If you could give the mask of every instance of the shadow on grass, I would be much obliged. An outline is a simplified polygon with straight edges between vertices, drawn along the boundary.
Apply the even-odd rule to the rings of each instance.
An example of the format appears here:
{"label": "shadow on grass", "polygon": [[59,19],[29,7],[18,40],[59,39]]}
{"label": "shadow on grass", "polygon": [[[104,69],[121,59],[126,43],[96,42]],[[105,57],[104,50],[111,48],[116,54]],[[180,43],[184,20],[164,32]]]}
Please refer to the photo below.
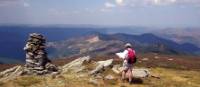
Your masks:
{"label": "shadow on grass", "polygon": [[131,83],[134,84],[143,84],[143,80],[140,78],[133,78]]}

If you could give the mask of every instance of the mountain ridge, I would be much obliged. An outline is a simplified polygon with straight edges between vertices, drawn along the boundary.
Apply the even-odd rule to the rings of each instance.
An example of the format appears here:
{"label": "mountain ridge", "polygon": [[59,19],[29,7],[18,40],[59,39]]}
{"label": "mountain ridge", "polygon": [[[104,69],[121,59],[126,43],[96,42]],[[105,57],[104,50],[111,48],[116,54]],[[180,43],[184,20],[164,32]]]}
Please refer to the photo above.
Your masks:
{"label": "mountain ridge", "polygon": [[[138,45],[136,46],[139,51],[142,50],[148,49],[152,49],[153,52],[158,52],[158,50],[163,50],[163,51],[164,53],[168,53],[170,54],[172,52],[178,54],[184,54],[182,53],[178,53],[176,49],[175,51],[174,48],[179,48],[178,49],[179,52],[179,50],[183,50],[192,51],[188,54],[199,54],[198,52],[194,52],[195,50],[198,51],[198,47],[194,45],[189,42],[183,43],[178,43],[175,41],[173,41],[177,43],[172,43],[180,46],[176,47],[164,44],[160,43],[164,41],[154,43],[152,43],[156,41],[156,39],[160,39],[160,37],[161,36],[153,36],[157,34],[152,33],[154,34],[152,35],[147,33],[143,34],[144,35],[140,37],[138,34],[134,35],[131,32],[135,33],[139,33],[139,32],[136,31],[141,28],[140,33],[141,33],[145,33],[141,31],[146,30],[139,27],[139,28],[135,30],[135,28],[130,31],[129,27],[127,28],[129,29],[123,29],[128,27],[119,27],[116,32],[112,32],[112,34],[108,34],[110,30],[111,31],[115,31],[113,30],[117,27],[107,27],[109,28],[103,27],[99,27],[91,26],[93,27],[86,26],[83,28],[80,26],[74,28],[74,26],[60,26],[62,27],[56,26],[12,26],[8,25],[10,26],[0,26],[0,36],[4,38],[0,41],[0,57],[3,58],[3,61],[7,61],[5,60],[8,59],[19,60],[20,62],[24,62],[25,54],[23,50],[26,40],[29,34],[35,32],[43,34],[47,39],[48,42],[57,42],[68,39],[75,38],[84,37],[88,35],[93,35],[98,34],[101,39],[106,40],[102,43],[108,44],[105,42],[109,40],[115,40],[119,42],[112,42],[112,45],[116,46],[116,48],[112,48],[116,51],[117,46],[119,46],[121,50],[123,47],[122,45],[117,45],[117,43],[123,44],[126,42],[133,42],[133,44],[141,44],[143,45]],[[50,55],[55,53],[55,52],[54,48],[48,48],[48,50],[47,50]],[[74,52],[67,51],[63,53],[70,54]],[[163,39],[169,40],[170,44],[171,39],[161,37]],[[50,56],[51,58],[55,58],[54,56]],[[129,34],[125,34],[128,32],[127,31],[131,33]],[[101,52],[102,49],[97,50]],[[77,49],[74,50],[78,53]],[[136,41],[132,41],[132,37],[134,40]],[[117,39],[121,38],[120,41]],[[154,41],[150,43],[151,42],[149,40]],[[166,50],[169,52],[164,52]],[[117,33],[117,32],[121,32],[122,33]],[[155,40],[151,40],[151,39],[155,39]],[[151,46],[149,45],[147,44],[151,44]],[[171,47],[173,47],[173,49],[172,50]],[[162,48],[162,49],[158,49],[158,48]],[[184,47],[185,49],[181,48]],[[169,50],[169,46],[170,46],[170,48]],[[145,47],[145,49],[142,48]],[[125,39],[127,40],[122,40]]]}
{"label": "mountain ridge", "polygon": [[[113,54],[116,52],[122,51],[123,48],[124,50],[124,44],[128,42],[133,44],[133,45],[136,50],[136,51],[144,53],[152,52],[168,54],[174,54],[179,55],[177,54],[188,55],[197,55],[199,51],[200,53],[200,48],[192,44],[187,43],[185,44],[179,44],[172,41],[166,39],[160,38],[152,34],[146,33],[148,34],[137,35],[119,34],[110,34],[112,35],[97,33],[95,33],[84,37],[83,36],[79,38],[73,38],[69,40],[65,40],[60,42],[51,42],[51,44],[55,44],[57,45],[48,46],[56,49],[59,53],[65,53],[65,51],[68,52],[69,50],[73,51],[78,54],[82,53],[83,49],[84,51],[84,53],[89,54]],[[93,42],[95,43],[89,43],[91,42],[87,40],[90,39],[88,40],[94,39],[98,39],[98,41]],[[59,48],[60,49],[57,49],[55,48]],[[197,53],[197,54],[195,53],[196,51]],[[191,48],[192,46],[192,50]]]}
{"label": "mountain ridge", "polygon": [[200,29],[198,28],[190,28],[178,29],[168,28],[170,29],[166,29],[155,31],[152,32],[152,33],[160,37],[167,39],[169,39],[178,43],[182,44],[187,43],[191,43],[197,45],[199,48],[200,46],[200,41],[199,36],[200,38],[199,32],[200,34]]}

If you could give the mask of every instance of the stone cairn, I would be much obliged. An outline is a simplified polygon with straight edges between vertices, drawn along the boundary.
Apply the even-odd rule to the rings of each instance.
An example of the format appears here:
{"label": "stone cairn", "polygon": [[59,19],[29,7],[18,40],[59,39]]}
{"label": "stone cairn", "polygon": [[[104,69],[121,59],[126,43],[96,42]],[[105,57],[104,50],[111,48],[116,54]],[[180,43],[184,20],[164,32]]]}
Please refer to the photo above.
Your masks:
{"label": "stone cairn", "polygon": [[57,66],[53,65],[49,59],[48,60],[47,54],[45,48],[45,43],[46,41],[43,35],[37,33],[33,33],[29,35],[29,38],[25,47],[24,48],[24,49],[26,53],[26,62],[24,72],[24,74],[33,75],[33,74],[38,75],[49,74],[54,73],[58,73],[59,68],[58,70]]}

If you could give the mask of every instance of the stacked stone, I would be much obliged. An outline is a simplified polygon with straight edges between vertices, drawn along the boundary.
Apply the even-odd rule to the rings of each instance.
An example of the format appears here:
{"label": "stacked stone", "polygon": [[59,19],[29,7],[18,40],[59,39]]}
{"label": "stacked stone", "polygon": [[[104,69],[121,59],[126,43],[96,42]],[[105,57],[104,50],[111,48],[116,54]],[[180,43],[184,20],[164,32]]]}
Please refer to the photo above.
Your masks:
{"label": "stacked stone", "polygon": [[57,72],[58,70],[58,68],[54,65],[50,63],[52,62],[48,59],[47,54],[45,48],[45,41],[46,41],[43,35],[35,33],[33,33],[29,35],[29,38],[25,47],[24,48],[25,52],[26,50],[26,61],[25,68],[26,68],[25,70],[27,74],[46,74],[54,72]]}

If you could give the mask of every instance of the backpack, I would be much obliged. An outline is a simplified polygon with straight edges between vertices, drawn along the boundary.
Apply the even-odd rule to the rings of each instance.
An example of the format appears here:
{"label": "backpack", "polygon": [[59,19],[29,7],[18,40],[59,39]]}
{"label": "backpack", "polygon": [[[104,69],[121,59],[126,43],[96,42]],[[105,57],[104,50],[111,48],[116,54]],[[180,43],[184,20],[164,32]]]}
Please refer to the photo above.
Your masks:
{"label": "backpack", "polygon": [[129,64],[133,64],[136,63],[137,59],[135,53],[133,49],[129,49],[127,50],[128,52],[128,59],[127,60]]}

